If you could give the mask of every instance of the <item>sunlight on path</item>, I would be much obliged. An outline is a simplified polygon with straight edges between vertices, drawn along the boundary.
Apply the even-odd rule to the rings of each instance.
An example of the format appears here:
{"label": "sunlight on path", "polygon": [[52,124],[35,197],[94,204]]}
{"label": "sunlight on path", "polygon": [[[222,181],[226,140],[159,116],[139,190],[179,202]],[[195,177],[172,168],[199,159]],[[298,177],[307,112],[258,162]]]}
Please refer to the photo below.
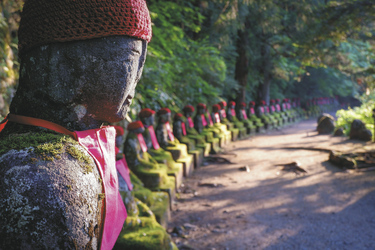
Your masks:
{"label": "sunlight on path", "polygon": [[[173,237],[178,244],[186,244],[198,249],[375,249],[375,239],[373,235],[375,228],[374,173],[352,174],[342,171],[328,162],[328,153],[319,151],[282,149],[286,147],[310,147],[314,148],[348,150],[357,147],[363,147],[363,144],[349,142],[344,138],[319,135],[315,132],[315,121],[310,120],[267,134],[256,136],[252,139],[234,142],[225,149],[238,155],[237,156],[223,155],[237,164],[229,165],[210,165],[196,170],[193,176],[187,179],[172,216],[171,228],[189,223],[198,227],[187,232],[189,239]],[[307,172],[305,175],[282,171],[275,164],[289,163],[297,160]],[[214,183],[223,185],[215,188],[199,186],[199,183]],[[239,171],[239,167],[246,165],[251,168],[250,173]]]}

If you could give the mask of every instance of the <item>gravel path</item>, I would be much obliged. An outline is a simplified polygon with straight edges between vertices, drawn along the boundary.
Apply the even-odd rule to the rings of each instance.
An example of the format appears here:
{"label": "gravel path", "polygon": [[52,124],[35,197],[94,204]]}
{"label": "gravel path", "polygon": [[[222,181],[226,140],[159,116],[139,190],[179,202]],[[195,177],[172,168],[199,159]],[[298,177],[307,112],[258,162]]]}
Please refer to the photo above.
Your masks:
{"label": "gravel path", "polygon": [[[172,233],[173,239],[181,249],[375,249],[375,172],[357,173],[343,171],[328,162],[328,153],[323,151],[282,149],[286,147],[310,147],[349,151],[374,148],[373,144],[349,140],[342,137],[332,137],[328,135],[319,135],[315,132],[316,120],[307,120],[283,129],[256,136],[250,139],[231,143],[225,150],[236,155],[222,155],[236,164],[211,164],[200,168],[190,177],[185,180],[178,200],[174,205],[169,231],[176,230],[183,226],[179,234]],[[298,161],[307,174],[297,174],[293,172],[283,171],[276,164],[288,163]],[[248,165],[249,172],[238,169]]]}

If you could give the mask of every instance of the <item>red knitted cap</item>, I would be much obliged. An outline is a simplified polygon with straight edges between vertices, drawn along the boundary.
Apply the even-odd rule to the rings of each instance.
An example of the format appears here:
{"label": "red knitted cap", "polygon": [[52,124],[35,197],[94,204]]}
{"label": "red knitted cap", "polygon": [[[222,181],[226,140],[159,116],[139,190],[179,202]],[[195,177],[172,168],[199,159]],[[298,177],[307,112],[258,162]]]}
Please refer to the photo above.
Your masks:
{"label": "red knitted cap", "polygon": [[223,101],[219,103],[220,107],[223,108],[227,106],[227,103],[224,101]]}
{"label": "red knitted cap", "polygon": [[186,105],[183,109],[184,112],[194,112],[195,110],[195,108],[191,105]]}
{"label": "red knitted cap", "polygon": [[180,113],[176,113],[174,116],[174,120],[179,120],[184,116]]}
{"label": "red knitted cap", "polygon": [[145,108],[141,110],[138,115],[140,118],[147,117],[149,117],[153,115],[154,113],[155,115],[155,111],[148,108]]}
{"label": "red knitted cap", "polygon": [[266,103],[263,99],[260,103],[261,105],[265,105]]}
{"label": "red knitted cap", "polygon": [[124,130],[122,126],[114,126],[114,127],[116,130],[116,136],[122,136],[124,134]]}
{"label": "red knitted cap", "polygon": [[24,5],[18,34],[19,36],[19,53],[20,55],[37,46],[45,45],[51,43],[82,40],[118,35],[124,35],[144,40],[150,42],[152,35],[150,15],[145,0],[27,0]]}
{"label": "red knitted cap", "polygon": [[234,101],[230,101],[229,104],[231,106],[236,106],[236,103]]}
{"label": "red knitted cap", "polygon": [[274,101],[273,99],[269,101],[273,104],[275,103],[275,100]]}
{"label": "red knitted cap", "polygon": [[201,108],[206,109],[206,105],[203,103],[199,103],[197,106],[197,108]]}
{"label": "red knitted cap", "polygon": [[249,104],[251,106],[255,106],[255,102],[254,101],[250,101]]}
{"label": "red knitted cap", "polygon": [[246,108],[246,103],[245,102],[241,102],[240,105],[240,107]]}
{"label": "red knitted cap", "polygon": [[216,104],[212,106],[212,111],[215,113],[219,112],[219,111],[221,108],[219,104]]}
{"label": "red knitted cap", "polygon": [[156,113],[159,115],[168,114],[166,113],[171,113],[170,109],[168,108],[162,108]]}
{"label": "red knitted cap", "polygon": [[140,121],[134,121],[136,122],[132,122],[128,124],[127,129],[128,131],[135,130],[140,128],[144,128],[143,123]]}

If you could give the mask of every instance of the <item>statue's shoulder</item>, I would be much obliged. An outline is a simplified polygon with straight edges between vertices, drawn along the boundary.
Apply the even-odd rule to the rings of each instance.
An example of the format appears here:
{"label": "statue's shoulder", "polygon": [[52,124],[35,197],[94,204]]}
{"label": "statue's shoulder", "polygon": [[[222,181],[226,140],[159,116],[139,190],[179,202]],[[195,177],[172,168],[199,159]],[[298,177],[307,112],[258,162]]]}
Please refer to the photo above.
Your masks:
{"label": "statue's shoulder", "polygon": [[[3,223],[0,226],[0,242],[0,248],[12,245],[17,246],[32,240],[24,235],[38,235],[38,240],[33,246],[38,249],[50,242],[52,248],[68,249],[77,243],[81,247],[89,243],[89,237],[86,232],[80,232],[81,228],[87,228],[86,221],[90,221],[90,226],[100,228],[102,200],[102,181],[98,170],[93,159],[83,147],[76,141],[68,136],[49,133],[28,133],[24,134],[13,134],[0,141],[0,195],[0,219]],[[80,235],[75,243],[72,240],[73,235]],[[96,247],[98,235],[91,235],[95,238],[94,248]],[[12,242],[1,240],[12,238]]]}
{"label": "statue's shoulder", "polygon": [[7,138],[3,138],[0,142],[0,163],[5,166],[9,164],[14,165],[37,165],[42,162],[46,163],[51,162],[57,162],[61,160],[74,163],[74,162],[91,165],[95,163],[88,153],[77,141],[66,135],[40,132],[40,133],[11,134]]}

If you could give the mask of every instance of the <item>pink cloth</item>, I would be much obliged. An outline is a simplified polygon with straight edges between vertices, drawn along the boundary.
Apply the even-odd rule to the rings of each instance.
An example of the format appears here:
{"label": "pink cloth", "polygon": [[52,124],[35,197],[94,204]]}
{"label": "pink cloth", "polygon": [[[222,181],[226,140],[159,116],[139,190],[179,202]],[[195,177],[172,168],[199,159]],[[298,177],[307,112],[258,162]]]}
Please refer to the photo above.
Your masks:
{"label": "pink cloth", "polygon": [[205,118],[204,114],[201,114],[202,124],[205,128],[207,126],[207,122]]}
{"label": "pink cloth", "polygon": [[234,117],[236,117],[236,114],[234,109],[231,109],[231,115]]}
{"label": "pink cloth", "polygon": [[209,125],[212,126],[213,124],[213,123],[210,113],[207,112],[207,114],[209,121]]}
{"label": "pink cloth", "polygon": [[187,118],[189,125],[189,127],[192,128],[194,127],[194,124],[191,117],[189,117]]}
{"label": "pink cloth", "polygon": [[157,140],[155,132],[153,127],[152,125],[148,127],[148,128],[150,135],[153,146],[154,149],[156,150],[160,148],[160,146]]}
{"label": "pink cloth", "polygon": [[275,112],[275,107],[273,106],[271,106],[271,111],[274,112]]}
{"label": "pink cloth", "polygon": [[270,111],[268,105],[266,108],[268,114]]}
{"label": "pink cloth", "polygon": [[264,111],[264,107],[260,107],[260,109],[263,115]]}
{"label": "pink cloth", "polygon": [[217,123],[220,123],[220,117],[218,113],[215,113],[215,119]]}
{"label": "pink cloth", "polygon": [[185,123],[183,122],[181,122],[182,132],[185,137],[186,135],[186,130]]}
{"label": "pink cloth", "polygon": [[116,168],[117,170],[125,181],[127,185],[129,190],[131,191],[133,188],[132,183],[131,185],[130,175],[130,171],[127,164],[125,157],[117,161],[116,162]]}
{"label": "pink cloth", "polygon": [[281,109],[279,104],[276,104],[276,110],[278,111],[282,110]]}
{"label": "pink cloth", "polygon": [[139,142],[141,147],[141,149],[143,152],[147,152],[148,149],[146,143],[145,143],[143,135],[140,133],[138,133],[137,136]]}
{"label": "pink cloth", "polygon": [[220,110],[221,113],[223,118],[226,118],[226,114],[224,109]]}
{"label": "pink cloth", "polygon": [[102,128],[83,131],[74,131],[77,135],[78,141],[89,153],[93,158],[98,168],[100,174],[102,178],[105,196],[105,217],[101,245],[102,250],[112,249],[121,231],[124,222],[127,216],[126,210],[118,189],[118,182],[115,159],[115,138],[116,132],[114,127],[104,127]]}
{"label": "pink cloth", "polygon": [[255,114],[254,108],[250,108],[250,112],[251,114]]}
{"label": "pink cloth", "polygon": [[246,112],[243,108],[241,111],[244,118],[246,121],[248,118]]}
{"label": "pink cloth", "polygon": [[173,143],[174,139],[174,136],[171,129],[169,122],[164,123],[166,124],[166,126],[168,134],[170,141],[172,141]]}

